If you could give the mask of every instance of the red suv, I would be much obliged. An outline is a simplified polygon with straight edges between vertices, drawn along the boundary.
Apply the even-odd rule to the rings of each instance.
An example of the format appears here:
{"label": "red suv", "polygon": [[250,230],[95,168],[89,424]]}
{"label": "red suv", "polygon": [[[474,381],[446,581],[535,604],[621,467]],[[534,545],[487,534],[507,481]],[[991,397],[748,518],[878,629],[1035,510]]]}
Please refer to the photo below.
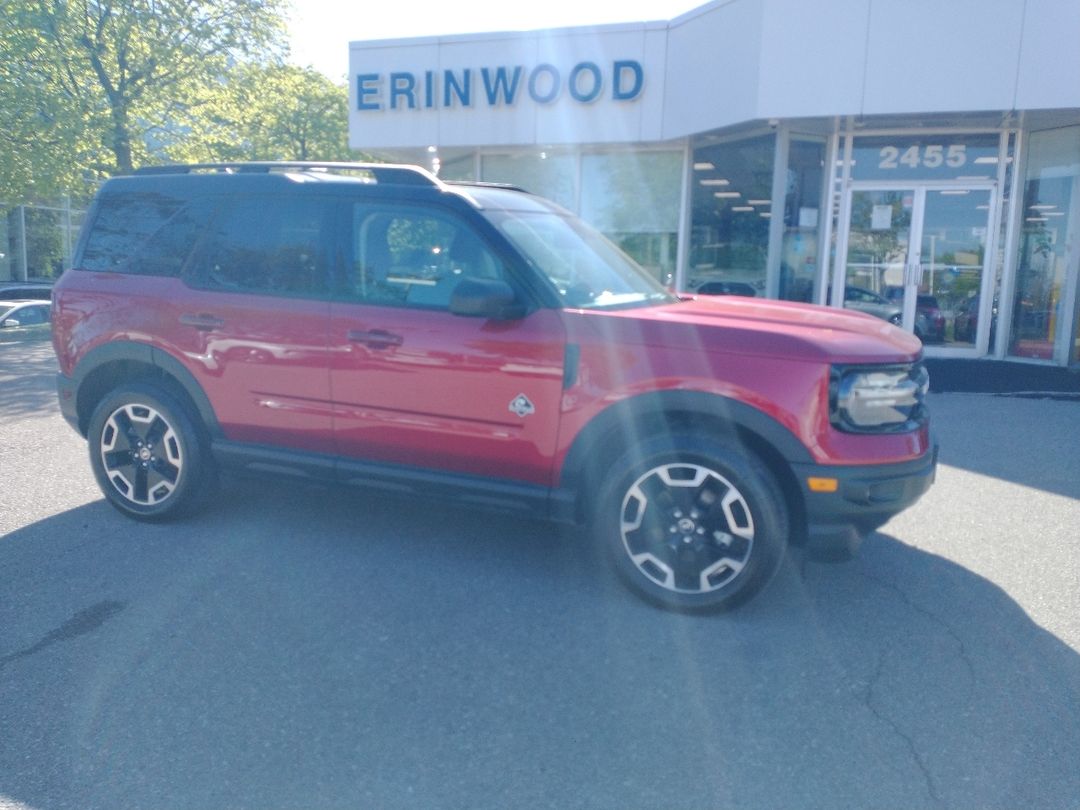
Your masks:
{"label": "red suv", "polygon": [[859,538],[914,502],[934,479],[935,459],[924,403],[928,383],[917,338],[870,316],[797,304],[738,298],[697,299],[672,295],[591,228],[550,202],[512,188],[443,183],[417,167],[350,164],[240,164],[152,168],[104,184],[87,218],[72,268],[55,287],[53,324],[62,412],[89,442],[91,466],[109,502],[141,521],[173,517],[197,506],[224,470],[248,469],[349,483],[590,524],[624,579],[648,600],[683,611],[725,608],[747,599],[770,579],[790,542],[850,552]]}

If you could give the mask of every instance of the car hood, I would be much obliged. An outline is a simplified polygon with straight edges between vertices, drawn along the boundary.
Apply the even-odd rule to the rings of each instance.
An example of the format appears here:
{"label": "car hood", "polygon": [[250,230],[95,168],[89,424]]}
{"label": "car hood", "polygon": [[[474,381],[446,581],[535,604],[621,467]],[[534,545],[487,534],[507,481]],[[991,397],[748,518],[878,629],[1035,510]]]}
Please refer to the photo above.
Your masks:
{"label": "car hood", "polygon": [[853,363],[888,362],[912,362],[922,355],[922,343],[914,335],[870,315],[843,309],[779,301],[725,296],[690,298],[659,306],[617,310],[576,310],[582,328],[599,331],[603,339],[624,344],[707,351]]}

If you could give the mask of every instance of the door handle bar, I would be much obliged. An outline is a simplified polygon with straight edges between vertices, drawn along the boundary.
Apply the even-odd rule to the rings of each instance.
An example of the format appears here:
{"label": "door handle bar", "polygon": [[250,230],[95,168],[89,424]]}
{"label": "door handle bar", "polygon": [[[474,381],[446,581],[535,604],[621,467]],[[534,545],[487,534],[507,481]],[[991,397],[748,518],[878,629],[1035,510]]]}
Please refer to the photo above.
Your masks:
{"label": "door handle bar", "polygon": [[350,342],[363,344],[375,348],[385,348],[399,346],[404,342],[402,336],[382,330],[372,330],[368,331],[360,330],[348,330],[347,337]]}
{"label": "door handle bar", "polygon": [[216,316],[205,313],[197,314],[183,314],[179,316],[179,322],[184,325],[189,326],[201,331],[209,331],[222,328],[225,324],[224,320]]}

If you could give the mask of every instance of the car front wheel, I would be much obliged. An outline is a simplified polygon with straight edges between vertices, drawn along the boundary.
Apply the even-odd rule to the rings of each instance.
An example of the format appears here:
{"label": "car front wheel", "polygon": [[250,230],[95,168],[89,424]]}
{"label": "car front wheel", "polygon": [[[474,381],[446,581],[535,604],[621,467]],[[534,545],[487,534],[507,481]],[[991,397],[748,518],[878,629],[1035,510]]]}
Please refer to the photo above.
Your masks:
{"label": "car front wheel", "polygon": [[201,502],[212,482],[213,472],[205,432],[198,421],[179,400],[162,388],[148,383],[133,383],[114,390],[99,403],[91,416],[88,435],[91,464],[99,485],[109,502],[120,511],[133,518],[150,521],[168,519],[190,510]]}
{"label": "car front wheel", "polygon": [[734,438],[722,440],[689,434],[673,434],[650,440],[625,455],[611,467],[593,522],[622,579],[646,599],[667,609],[694,612],[724,610],[746,601],[768,583],[783,558],[790,532],[786,501],[774,477],[759,459],[742,449]]}

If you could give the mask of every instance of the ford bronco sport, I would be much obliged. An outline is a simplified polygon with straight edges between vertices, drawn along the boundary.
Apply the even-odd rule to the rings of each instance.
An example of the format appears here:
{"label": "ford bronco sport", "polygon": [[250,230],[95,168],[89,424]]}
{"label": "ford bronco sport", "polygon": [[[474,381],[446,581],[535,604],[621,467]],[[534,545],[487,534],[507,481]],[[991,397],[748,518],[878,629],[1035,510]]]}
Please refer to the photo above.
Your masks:
{"label": "ford bronco sport", "polygon": [[277,163],[150,168],[103,184],[87,219],[73,263],[55,288],[53,323],[61,412],[89,442],[91,467],[109,503],[136,520],[160,520],[190,511],[211,491],[221,470],[249,469],[404,491],[590,525],[624,580],[648,600],[676,610],[720,610],[746,600],[770,579],[790,542],[850,553],[863,536],[915,501],[931,483],[936,465],[924,401],[928,386],[918,339],[887,323],[861,314],[777,301],[680,297],[668,292],[602,237],[560,207],[517,189],[442,182],[420,168],[384,165]]}

